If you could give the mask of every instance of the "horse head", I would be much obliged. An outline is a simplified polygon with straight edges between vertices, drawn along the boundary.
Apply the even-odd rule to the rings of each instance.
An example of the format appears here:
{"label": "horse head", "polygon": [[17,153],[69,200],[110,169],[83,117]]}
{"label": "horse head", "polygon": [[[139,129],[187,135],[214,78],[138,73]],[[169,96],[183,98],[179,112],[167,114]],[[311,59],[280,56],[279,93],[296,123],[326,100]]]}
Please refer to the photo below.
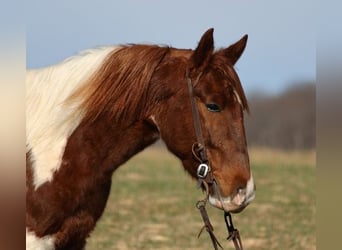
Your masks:
{"label": "horse head", "polygon": [[247,36],[228,47],[215,51],[213,39],[213,29],[209,29],[202,37],[195,50],[182,50],[172,49],[169,54],[157,67],[151,81],[151,86],[164,85],[162,94],[168,97],[162,98],[158,91],[154,91],[155,99],[164,100],[165,105],[156,105],[150,116],[151,120],[159,130],[161,137],[170,151],[174,153],[182,162],[185,168],[193,177],[197,179],[197,168],[199,164],[192,151],[193,146],[198,140],[195,131],[187,81],[190,79],[193,84],[193,97],[198,110],[199,121],[203,136],[203,142],[214,184],[209,186],[209,203],[228,212],[241,212],[255,197],[255,187],[250,167],[244,124],[244,111],[248,111],[248,104],[238,76],[233,67],[245,49]]}

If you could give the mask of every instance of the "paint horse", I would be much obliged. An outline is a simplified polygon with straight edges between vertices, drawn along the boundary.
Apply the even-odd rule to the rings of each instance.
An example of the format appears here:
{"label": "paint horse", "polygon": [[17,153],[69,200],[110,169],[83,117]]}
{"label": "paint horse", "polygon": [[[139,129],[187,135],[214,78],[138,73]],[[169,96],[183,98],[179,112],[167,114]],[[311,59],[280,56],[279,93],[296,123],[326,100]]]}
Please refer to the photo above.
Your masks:
{"label": "paint horse", "polygon": [[195,50],[149,45],[132,45],[91,49],[68,59],[59,64],[41,69],[27,71],[26,81],[26,132],[27,136],[26,173],[26,249],[84,249],[87,238],[104,211],[110,191],[112,174],[121,165],[131,157],[161,138],[165,143],[169,151],[178,157],[189,174],[195,178],[198,163],[192,152],[192,146],[196,139],[187,83],[187,77],[194,81],[193,93],[197,107],[211,173],[217,184],[216,191],[209,186],[209,204],[225,211],[239,212],[253,200],[255,188],[250,168],[243,118],[244,111],[248,111],[247,100],[234,66],[244,50],[247,42],[247,35],[234,44],[226,48],[214,50],[213,29],[209,29],[202,36]]}

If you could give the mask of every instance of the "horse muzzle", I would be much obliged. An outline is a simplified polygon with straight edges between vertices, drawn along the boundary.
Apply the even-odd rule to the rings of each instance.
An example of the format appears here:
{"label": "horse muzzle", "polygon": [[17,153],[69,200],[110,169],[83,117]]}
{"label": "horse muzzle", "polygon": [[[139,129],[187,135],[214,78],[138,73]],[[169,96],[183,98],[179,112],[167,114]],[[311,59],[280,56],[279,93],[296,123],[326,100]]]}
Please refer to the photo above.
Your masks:
{"label": "horse muzzle", "polygon": [[213,206],[220,209],[224,210],[225,212],[238,213],[240,212],[246,207],[254,200],[255,196],[255,186],[254,181],[252,175],[251,177],[247,183],[246,188],[242,189],[241,188],[236,191],[233,195],[227,197],[223,197],[221,194],[217,183],[214,184],[213,189],[214,189],[209,196],[209,203]]}

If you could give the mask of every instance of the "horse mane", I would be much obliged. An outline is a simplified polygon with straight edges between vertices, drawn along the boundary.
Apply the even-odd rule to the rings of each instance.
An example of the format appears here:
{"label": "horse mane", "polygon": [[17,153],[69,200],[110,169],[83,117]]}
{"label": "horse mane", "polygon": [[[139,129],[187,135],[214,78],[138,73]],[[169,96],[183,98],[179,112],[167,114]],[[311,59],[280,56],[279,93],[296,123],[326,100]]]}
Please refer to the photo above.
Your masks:
{"label": "horse mane", "polygon": [[89,79],[86,83],[78,89],[68,98],[67,102],[78,102],[78,107],[76,111],[83,113],[83,120],[90,122],[94,121],[103,114],[108,115],[110,119],[124,123],[128,125],[140,117],[144,106],[146,105],[150,82],[155,70],[169,51],[170,47],[162,47],[154,45],[125,45],[109,54],[99,68]]}
{"label": "horse mane", "polygon": [[[82,116],[83,121],[92,122],[96,120],[99,116],[104,115],[115,121],[120,121],[121,124],[129,125],[136,120],[140,118],[147,103],[147,97],[150,90],[150,81],[156,69],[165,57],[170,51],[170,47],[163,47],[155,45],[125,45],[116,50],[110,52],[103,62],[90,78],[69,97],[66,102],[70,104],[76,104],[74,116]],[[245,111],[249,112],[248,102],[239,78],[232,65],[229,67],[223,65],[231,64],[222,56],[219,50],[212,55],[215,59],[208,62],[215,68],[222,70],[225,69],[223,73],[230,81],[240,103]]]}

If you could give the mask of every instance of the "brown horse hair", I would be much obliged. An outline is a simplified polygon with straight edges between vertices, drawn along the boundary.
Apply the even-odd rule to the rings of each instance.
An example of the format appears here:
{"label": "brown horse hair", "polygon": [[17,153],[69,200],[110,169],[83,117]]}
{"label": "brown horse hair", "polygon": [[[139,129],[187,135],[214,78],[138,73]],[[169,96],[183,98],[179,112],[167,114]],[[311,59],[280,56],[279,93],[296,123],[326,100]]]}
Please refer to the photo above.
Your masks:
{"label": "brown horse hair", "polygon": [[[234,90],[236,91],[241,101],[242,108],[248,113],[250,113],[250,111],[246,95],[245,94],[239,77],[230,61],[224,56],[223,55],[223,50],[219,50],[214,54],[213,59],[210,63],[212,67],[221,72],[229,81]],[[222,65],[230,65],[230,67],[225,67]],[[223,71],[222,69],[227,69],[227,71]]]}
{"label": "brown horse hair", "polygon": [[152,45],[127,45],[115,50],[109,54],[102,65],[90,78],[85,84],[74,92],[67,100],[68,103],[73,102],[80,103],[76,111],[84,114],[83,122],[93,122],[102,114],[107,113],[110,119],[118,121],[122,124],[126,122],[127,127],[135,120],[140,118],[144,106],[146,105],[149,88],[149,84],[155,70],[169,52],[171,48]]}
{"label": "brown horse hair", "polygon": [[[66,101],[66,103],[78,102],[78,107],[75,112],[83,114],[83,122],[93,122],[102,114],[107,113],[110,119],[124,123],[128,126],[137,119],[141,118],[141,111],[143,111],[147,101],[147,96],[150,89],[150,81],[156,69],[171,50],[171,47],[162,47],[155,45],[136,45],[132,44],[123,46],[119,49],[112,52],[107,56],[104,62],[96,72],[88,79],[86,83],[74,92]],[[231,64],[222,53],[220,50],[213,53],[209,64],[221,71],[228,80],[234,84],[233,88],[237,93],[240,99],[243,109],[249,112],[248,102],[243,89],[239,78],[233,67],[224,67],[221,64]],[[227,68],[229,71],[222,72],[222,68]]]}
{"label": "brown horse hair", "polygon": [[[52,132],[47,134],[46,140],[35,142],[36,137],[45,136],[40,130],[32,132],[33,138],[29,137],[26,158],[26,216],[27,234],[35,244],[54,244],[56,250],[69,249],[83,249],[87,238],[104,211],[111,187],[112,173],[131,157],[162,137],[171,152],[179,158],[192,177],[196,176],[196,162],[191,152],[191,147],[194,136],[190,104],[185,71],[193,79],[200,74],[198,85],[193,86],[196,98],[203,102],[211,101],[210,93],[217,94],[217,100],[225,99],[221,103],[227,103],[225,114],[217,118],[219,122],[208,118],[208,125],[205,129],[208,145],[212,144],[211,163],[216,159],[218,165],[227,164],[226,170],[231,166],[232,173],[223,172],[216,175],[219,184],[222,179],[226,182],[225,189],[221,188],[222,194],[231,196],[242,188],[248,189],[251,195],[254,183],[250,173],[248,154],[246,150],[246,145],[242,110],[250,111],[239,77],[233,67],[243,50],[246,39],[226,49],[215,51],[213,46],[212,29],[210,29],[202,37],[196,50],[176,49],[167,46],[145,45],[127,45],[105,49],[106,54],[101,54],[101,64],[85,77],[78,76],[77,87],[71,84],[69,90],[74,89],[67,99],[63,96],[57,101],[67,108],[56,107],[57,112],[50,114],[47,110],[41,127],[48,130],[50,124],[54,124]],[[40,112],[33,109],[32,119],[39,125],[39,121],[33,114]],[[37,179],[34,174],[42,171],[43,178]],[[235,122],[230,125],[226,115],[230,115]],[[49,87],[53,89],[55,81],[51,80]],[[226,130],[221,131],[220,127],[227,123]],[[85,69],[82,64],[76,69],[81,71]],[[95,65],[90,63],[87,70]],[[67,78],[63,84],[70,83]],[[48,124],[44,119],[52,120]],[[65,127],[60,126],[65,121]]]}

